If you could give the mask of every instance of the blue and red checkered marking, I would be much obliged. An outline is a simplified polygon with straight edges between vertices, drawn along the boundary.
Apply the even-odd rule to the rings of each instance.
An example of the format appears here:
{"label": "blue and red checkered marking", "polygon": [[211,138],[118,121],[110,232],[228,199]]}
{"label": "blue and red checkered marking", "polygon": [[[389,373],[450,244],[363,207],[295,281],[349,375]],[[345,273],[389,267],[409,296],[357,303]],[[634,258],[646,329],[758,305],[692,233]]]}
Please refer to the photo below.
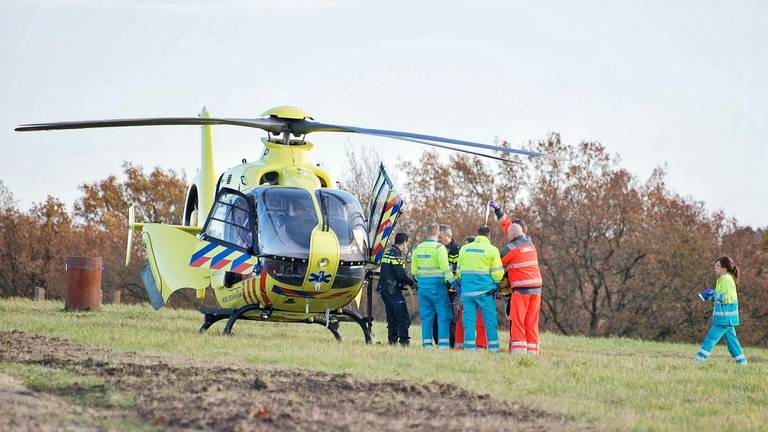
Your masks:
{"label": "blue and red checkered marking", "polygon": [[231,271],[237,273],[242,273],[253,265],[248,261],[253,256],[246,254],[244,254],[239,257],[233,260],[231,267]]}
{"label": "blue and red checkered marking", "polygon": [[242,251],[238,249],[232,248],[214,243],[201,240],[198,245],[199,249],[190,257],[190,266],[198,268],[209,268],[213,270],[221,270],[244,274],[251,273],[255,268],[258,263],[258,258]]}
{"label": "blue and red checkered marking", "polygon": [[225,259],[232,254],[237,251],[234,249],[228,248],[214,256],[211,261],[210,268],[218,270],[231,263],[233,261],[230,259]]}
{"label": "blue and red checkered marking", "polygon": [[193,254],[190,261],[190,266],[195,267],[199,267],[206,263],[211,257],[204,256],[209,252],[210,252],[218,246],[212,243],[208,243],[207,245]]}

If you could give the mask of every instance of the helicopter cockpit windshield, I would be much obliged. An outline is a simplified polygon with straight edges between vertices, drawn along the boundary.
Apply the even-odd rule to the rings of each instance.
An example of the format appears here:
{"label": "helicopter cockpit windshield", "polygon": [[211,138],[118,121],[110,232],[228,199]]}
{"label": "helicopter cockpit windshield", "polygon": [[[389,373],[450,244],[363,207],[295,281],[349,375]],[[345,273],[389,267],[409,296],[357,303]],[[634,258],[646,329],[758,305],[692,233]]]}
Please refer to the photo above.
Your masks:
{"label": "helicopter cockpit windshield", "polygon": [[259,248],[261,254],[304,259],[308,258],[312,231],[318,223],[318,219],[312,198],[308,191],[296,188],[282,188],[266,187],[254,189],[251,193],[256,197],[259,225]]}

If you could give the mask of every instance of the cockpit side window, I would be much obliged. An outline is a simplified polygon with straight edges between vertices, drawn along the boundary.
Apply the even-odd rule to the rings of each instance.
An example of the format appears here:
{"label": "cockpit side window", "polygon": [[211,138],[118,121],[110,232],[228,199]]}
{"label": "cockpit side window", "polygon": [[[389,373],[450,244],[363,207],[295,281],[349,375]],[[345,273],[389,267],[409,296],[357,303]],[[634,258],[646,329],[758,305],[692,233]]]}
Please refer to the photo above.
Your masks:
{"label": "cockpit side window", "polygon": [[255,246],[257,234],[255,220],[256,214],[247,196],[233,190],[222,189],[219,194],[206,222],[202,235],[205,240],[213,241],[253,254],[258,254],[258,250]]}
{"label": "cockpit side window", "polygon": [[319,222],[314,202],[308,191],[296,188],[274,187],[264,187],[255,189],[251,192],[256,199],[257,203],[259,223],[259,249],[263,255],[271,255],[294,258],[308,258],[312,231]]}
{"label": "cockpit side window", "polygon": [[315,192],[318,200],[323,208],[323,214],[326,219],[326,224],[337,236],[340,246],[340,261],[365,261],[368,249],[366,227],[361,206],[357,198],[347,192],[331,189],[320,189]]}

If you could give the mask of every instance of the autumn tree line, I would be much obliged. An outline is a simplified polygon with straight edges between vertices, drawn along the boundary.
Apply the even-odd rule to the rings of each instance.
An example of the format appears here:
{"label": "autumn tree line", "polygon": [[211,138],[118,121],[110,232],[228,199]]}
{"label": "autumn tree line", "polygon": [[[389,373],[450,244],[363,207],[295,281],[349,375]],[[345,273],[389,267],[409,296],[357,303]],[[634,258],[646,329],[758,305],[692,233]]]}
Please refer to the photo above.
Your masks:
{"label": "autumn tree line", "polygon": [[[476,157],[455,153],[446,158],[428,150],[417,160],[400,162],[395,179],[407,202],[396,230],[410,232],[415,243],[424,238],[424,227],[431,221],[450,224],[460,242],[485,222],[485,205],[490,198],[498,199],[507,213],[525,220],[538,249],[544,284],[541,322],[544,329],[562,334],[600,336],[613,335],[657,340],[699,342],[706,327],[712,307],[697,300],[696,293],[713,284],[712,264],[718,255],[732,255],[741,269],[738,291],[742,324],[739,335],[747,345],[768,345],[768,229],[743,226],[695,200],[672,193],[665,183],[665,171],[659,167],[648,179],[641,179],[621,167],[619,160],[598,143],[564,144],[556,133],[528,146],[551,156],[521,162],[513,157],[509,162],[488,162]],[[45,287],[48,297],[63,298],[65,283],[64,263],[67,256],[103,256],[102,284],[107,300],[118,289],[126,301],[147,301],[139,276],[143,260],[140,241],[136,236],[131,266],[124,266],[129,205],[136,206],[137,220],[181,224],[187,178],[183,173],[157,168],[146,174],[140,166],[125,163],[122,174],[84,185],[72,209],[53,196],[25,211],[18,208],[13,193],[0,183],[0,249],[4,265],[0,267],[0,296],[31,297],[34,287]],[[341,187],[356,194],[365,205],[379,160],[374,151],[348,152],[346,173],[340,180]],[[506,243],[492,213],[489,218],[494,245]]]}
{"label": "autumn tree line", "polygon": [[33,204],[28,211],[19,210],[13,192],[0,182],[0,251],[4,265],[0,266],[0,297],[12,296],[31,297],[35,287],[45,288],[47,298],[64,298],[66,283],[65,264],[67,256],[101,256],[103,261],[102,284],[105,300],[111,299],[116,291],[120,291],[122,300],[130,302],[146,301],[146,296],[139,275],[143,262],[140,236],[135,236],[132,253],[134,258],[129,266],[125,267],[128,207],[135,204],[137,220],[180,224],[187,185],[183,173],[157,168],[146,174],[140,166],[124,163],[122,177],[113,175],[97,182],[80,185],[81,194],[71,210],[56,197],[48,196],[45,201]]}

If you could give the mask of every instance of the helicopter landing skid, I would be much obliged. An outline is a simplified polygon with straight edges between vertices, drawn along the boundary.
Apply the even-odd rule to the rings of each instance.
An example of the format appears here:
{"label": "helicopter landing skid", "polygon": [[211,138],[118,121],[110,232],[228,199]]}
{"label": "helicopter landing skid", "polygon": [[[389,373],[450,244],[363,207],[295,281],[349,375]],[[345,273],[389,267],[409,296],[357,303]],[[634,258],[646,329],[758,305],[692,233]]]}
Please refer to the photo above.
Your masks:
{"label": "helicopter landing skid", "polygon": [[[222,320],[227,320],[221,335],[231,335],[232,328],[237,320],[262,321],[268,321],[270,314],[262,312],[261,316],[246,316],[245,313],[260,310],[265,311],[255,304],[250,304],[238,309],[208,308],[199,308],[200,312],[204,315],[204,321],[198,332],[205,332],[215,323]],[[330,331],[336,340],[341,342],[342,338],[338,331],[340,322],[354,322],[358,324],[363,332],[364,337],[366,344],[372,344],[372,339],[371,334],[366,323],[365,319],[356,312],[352,310],[344,308],[337,313],[329,314],[329,318],[327,322],[325,317],[309,318],[303,321],[294,321],[298,323],[315,324],[321,325]]]}
{"label": "helicopter landing skid", "polygon": [[363,332],[366,344],[372,344],[372,339],[369,327],[365,319],[359,314],[351,309],[344,308],[341,310],[341,314],[355,322],[359,325]]}

